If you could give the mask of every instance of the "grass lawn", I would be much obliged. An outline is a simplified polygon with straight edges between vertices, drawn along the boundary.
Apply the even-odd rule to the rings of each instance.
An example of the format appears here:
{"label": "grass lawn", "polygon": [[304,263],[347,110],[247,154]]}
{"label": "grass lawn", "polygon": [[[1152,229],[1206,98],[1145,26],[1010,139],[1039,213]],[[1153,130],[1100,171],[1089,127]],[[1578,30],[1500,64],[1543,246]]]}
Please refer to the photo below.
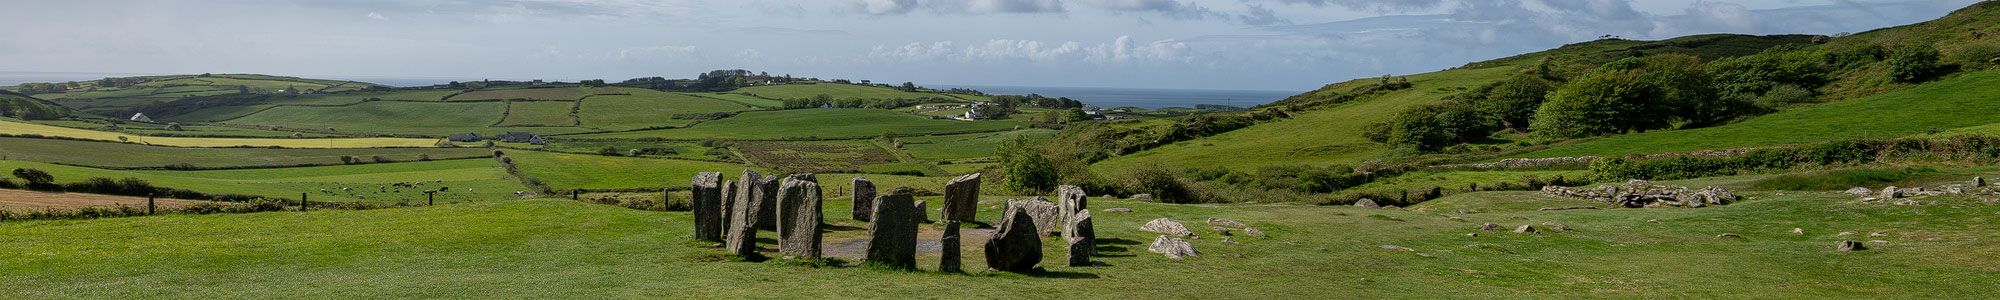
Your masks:
{"label": "grass lawn", "polygon": [[1517,157],[1611,156],[1635,153],[1659,153],[1805,143],[1864,137],[1886,137],[1925,133],[1933,129],[1948,129],[2000,123],[1994,116],[2000,113],[2000,84],[2000,71],[1982,71],[1897,91],[1873,96],[1817,105],[1756,117],[1742,122],[1709,128],[1649,132],[1616,136],[1519,155]]}
{"label": "grass lawn", "polygon": [[[738,174],[747,167],[735,164],[699,161],[601,156],[516,150],[504,151],[511,157],[515,165],[524,175],[539,178],[547,185],[557,190],[578,189],[601,189],[654,188],[675,185],[687,185],[692,176],[700,172],[722,172],[726,174]],[[762,173],[770,173],[765,168],[749,167]]]}
{"label": "grass lawn", "polygon": [[538,125],[549,126],[575,126],[578,122],[571,114],[573,106],[577,103],[566,101],[510,101],[506,118],[498,126]]}
{"label": "grass lawn", "polygon": [[819,83],[815,84],[796,84],[761,86],[746,87],[730,91],[729,93],[747,94],[769,99],[788,99],[811,98],[825,94],[837,99],[859,98],[864,99],[878,98],[885,99],[952,98],[941,94],[909,92],[888,88],[848,84],[828,83]]}
{"label": "grass lawn", "polygon": [[16,135],[25,135],[29,134],[106,141],[118,141],[122,138],[133,143],[169,146],[194,147],[224,147],[247,146],[257,147],[276,146],[288,148],[367,148],[390,147],[434,147],[437,139],[409,138],[199,138],[177,137],[154,137],[61,127],[18,122],[0,121],[0,133]]}
{"label": "grass lawn", "polygon": [[[423,190],[448,187],[452,190],[438,195],[439,202],[501,199],[511,197],[513,192],[525,189],[518,180],[506,175],[497,162],[490,159],[461,159],[439,161],[264,169],[196,171],[129,171],[86,168],[18,161],[0,161],[0,169],[37,168],[51,173],[58,182],[79,182],[92,177],[119,178],[139,178],[161,187],[179,188],[214,194],[239,194],[296,200],[300,193],[309,193],[311,201],[358,202],[424,202]],[[425,181],[426,185],[413,188],[386,187],[392,183]],[[332,193],[319,193],[323,189]],[[343,192],[340,188],[352,188]]]}
{"label": "grass lawn", "polygon": [[952,135],[926,136],[899,138],[903,143],[902,149],[918,159],[927,160],[944,160],[989,157],[995,155],[995,148],[1001,143],[1023,135],[1038,141],[1053,135],[1057,132],[1050,129],[1025,129],[1017,131]]}
{"label": "grass lawn", "polygon": [[203,168],[257,166],[287,166],[311,164],[340,164],[340,156],[356,156],[366,159],[378,156],[397,161],[416,161],[422,154],[437,159],[472,157],[491,155],[486,149],[474,148],[370,148],[348,149],[278,149],[256,148],[190,148],[151,146],[122,143],[0,137],[0,156],[10,160],[121,168],[161,167],[172,164],[189,164]]}
{"label": "grass lawn", "polygon": [[[1957,206],[1885,206],[1854,204],[1845,196],[1813,195],[1769,196],[1729,206],[1694,209],[1621,209],[1447,214],[1361,208],[1278,205],[1178,205],[1091,199],[1102,267],[1065,267],[1059,243],[1043,242],[1043,273],[985,272],[981,239],[964,240],[964,275],[936,273],[936,254],[919,255],[920,272],[908,273],[842,265],[816,268],[776,261],[724,262],[724,251],[690,239],[691,217],[685,212],[653,212],[559,200],[504,200],[401,209],[160,216],[74,221],[12,222],[0,231],[0,252],[25,254],[0,259],[0,298],[257,298],[342,297],[371,298],[580,298],[675,297],[753,298],[936,297],[1126,298],[1142,295],[1205,298],[1313,299],[1332,298],[1951,298],[2000,293],[2000,236],[1990,227],[2000,206],[1963,203],[1976,200],[1946,199]],[[1202,256],[1173,261],[1144,250],[1156,234],[1137,230],[1146,221],[1160,216],[1182,221],[1203,237],[1191,241]],[[1469,208],[1568,204],[1510,192],[1472,194],[1445,199]],[[828,244],[860,239],[866,224],[846,219],[847,200],[827,201]],[[1477,231],[1484,221],[1510,226],[1555,221],[1577,229],[1535,235]],[[1201,221],[1213,217],[1236,220],[1268,232],[1268,237],[1235,236],[1233,244]],[[1866,251],[1840,252],[1833,249],[1840,232],[1887,232]],[[980,221],[997,222],[996,206],[981,206]],[[923,239],[935,239],[940,224],[921,225]],[[772,233],[764,232],[760,246],[773,247]],[[1111,207],[1132,208],[1135,213],[1105,213]],[[1720,233],[1736,233],[1744,239],[1715,238]]]}
{"label": "grass lawn", "polygon": [[1204,138],[1165,145],[1154,149],[1112,158],[1092,165],[1093,169],[1106,174],[1122,174],[1123,170],[1145,164],[1170,163],[1178,167],[1224,167],[1248,171],[1264,165],[1323,165],[1335,163],[1355,163],[1378,155],[1387,148],[1362,136],[1362,129],[1367,125],[1387,119],[1394,113],[1412,107],[1432,102],[1458,92],[1457,87],[1470,88],[1496,81],[1515,74],[1517,69],[1509,66],[1477,69],[1458,69],[1408,76],[1415,88],[1396,91],[1323,109],[1300,113],[1289,119],[1261,124]]}
{"label": "grass lawn", "polygon": [[632,95],[599,95],[583,100],[579,112],[583,126],[608,130],[630,130],[662,126],[684,126],[695,121],[691,119],[674,118],[676,114],[702,114],[743,111],[751,108],[733,102],[641,89],[624,89]]}
{"label": "grass lawn", "polygon": [[678,139],[722,138],[729,139],[761,139],[819,137],[869,137],[878,136],[885,131],[894,131],[900,135],[909,136],[940,132],[1005,130],[1027,123],[1004,121],[977,121],[937,120],[886,110],[864,109],[798,109],[794,110],[745,112],[729,118],[701,123],[688,128],[567,136],[575,139],[656,137]]}
{"label": "grass lawn", "polygon": [[275,126],[321,130],[332,128],[340,132],[363,132],[367,133],[444,135],[452,133],[482,130],[495,123],[501,118],[507,104],[499,102],[454,103],[384,102],[370,102],[344,107],[317,107],[283,106],[229,121],[230,124]]}

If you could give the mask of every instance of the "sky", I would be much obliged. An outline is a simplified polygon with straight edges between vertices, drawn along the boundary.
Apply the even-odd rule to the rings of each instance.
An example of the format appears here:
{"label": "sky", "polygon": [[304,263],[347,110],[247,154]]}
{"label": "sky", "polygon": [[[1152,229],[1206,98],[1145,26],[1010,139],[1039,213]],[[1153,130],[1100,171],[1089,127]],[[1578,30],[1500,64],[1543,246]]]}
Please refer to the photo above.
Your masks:
{"label": "sky", "polygon": [[740,69],[808,77],[926,84],[1268,90],[1309,90],[1331,82],[1390,74],[1422,73],[1609,36],[1647,40],[1708,33],[1778,34],[1783,33],[1836,34],[1914,23],[1937,18],[1978,0],[1200,0],[393,0],[280,0],[134,1],[66,0],[8,3],[11,13],[0,21],[0,71],[150,74],[249,73],[332,78],[376,78],[618,80],[639,77],[691,78],[710,69]]}

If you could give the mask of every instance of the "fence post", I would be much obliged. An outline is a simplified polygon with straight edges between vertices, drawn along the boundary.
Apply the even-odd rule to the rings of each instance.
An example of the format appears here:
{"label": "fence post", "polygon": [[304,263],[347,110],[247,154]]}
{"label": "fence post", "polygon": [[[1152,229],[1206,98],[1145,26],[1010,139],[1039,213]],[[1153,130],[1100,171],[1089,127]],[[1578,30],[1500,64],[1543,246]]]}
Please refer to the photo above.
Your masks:
{"label": "fence post", "polygon": [[435,201],[434,200],[436,191],[426,191],[427,199],[427,206],[434,206]]}
{"label": "fence post", "polygon": [[147,211],[147,215],[154,215],[156,206],[155,201],[156,194],[148,194]]}
{"label": "fence post", "polygon": [[304,211],[308,210],[308,193],[301,193],[300,211]]}

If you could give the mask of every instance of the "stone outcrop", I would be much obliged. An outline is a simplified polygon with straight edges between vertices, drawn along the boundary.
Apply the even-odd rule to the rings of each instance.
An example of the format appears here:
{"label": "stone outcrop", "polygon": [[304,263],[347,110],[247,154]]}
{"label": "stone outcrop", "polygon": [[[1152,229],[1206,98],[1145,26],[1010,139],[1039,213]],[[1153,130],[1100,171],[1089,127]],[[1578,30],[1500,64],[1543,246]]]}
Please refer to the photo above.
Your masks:
{"label": "stone outcrop", "polygon": [[1194,237],[1197,235],[1180,223],[1173,221],[1168,218],[1162,217],[1148,222],[1140,227],[1141,230],[1158,233],[1183,237]]}
{"label": "stone outcrop", "polygon": [[1854,187],[1845,191],[1846,195],[1847,194],[1858,196],[1866,196],[1870,195],[1874,193],[1874,191],[1865,187]]}
{"label": "stone outcrop", "polygon": [[1062,223],[1060,208],[1054,203],[1040,197],[1024,200],[1007,199],[1007,206],[1009,210],[1018,208],[1026,212],[1032,219],[1037,232],[1044,234],[1049,234],[1054,233],[1061,229]]}
{"label": "stone outcrop", "polygon": [[1578,199],[1607,203],[1620,207],[1634,208],[1649,207],[1701,207],[1711,205],[1725,205],[1739,200],[1737,195],[1721,187],[1711,186],[1693,190],[1686,187],[1654,185],[1642,180],[1633,180],[1621,185],[1599,185],[1593,188],[1573,188],[1557,186],[1545,186],[1542,190],[1543,195],[1552,197]]}
{"label": "stone outcrop", "polygon": [[1381,206],[1372,200],[1367,198],[1361,198],[1355,202],[1352,206],[1358,207],[1371,208],[1381,208]]}
{"label": "stone outcrop", "polygon": [[695,224],[695,235],[697,239],[714,241],[723,239],[724,224],[722,220],[722,200],[721,175],[717,172],[701,172],[692,178],[691,191],[692,213]]}
{"label": "stone outcrop", "polygon": [[1031,216],[1024,210],[1012,206],[1003,213],[1003,217],[997,225],[998,229],[993,233],[984,246],[988,266],[996,270],[1014,272],[1032,271],[1042,258],[1042,235],[1037,232]]}
{"label": "stone outcrop", "polygon": [[963,222],[970,221],[975,221],[981,178],[980,173],[973,173],[954,178],[946,183],[945,201],[941,205],[944,211],[943,219]]}
{"label": "stone outcrop", "polygon": [[915,257],[918,228],[913,215],[914,206],[908,204],[915,199],[906,193],[877,196],[871,209],[871,217],[875,220],[869,224],[869,243],[867,247],[865,261],[902,269],[914,269],[916,264]]}
{"label": "stone outcrop", "polygon": [[1199,252],[1193,247],[1191,243],[1184,239],[1162,235],[1157,237],[1155,241],[1148,248],[1149,252],[1159,253],[1170,259],[1183,259],[1187,257],[1199,256]]}
{"label": "stone outcrop", "polygon": [[1067,220],[1063,230],[1063,238],[1067,242],[1068,266],[1086,266],[1093,265],[1089,258],[1096,253],[1095,238],[1091,215],[1088,211],[1079,211]]}
{"label": "stone outcrop", "polygon": [[822,236],[820,230],[823,220],[822,199],[821,190],[814,177],[809,173],[804,176],[794,175],[783,180],[778,197],[778,233],[781,253],[808,258],[819,258],[821,254],[821,246]]}
{"label": "stone outcrop", "polygon": [[853,202],[851,208],[851,219],[859,221],[870,221],[872,212],[872,204],[876,194],[875,188],[871,181],[862,176],[858,176],[852,179],[852,196]]}
{"label": "stone outcrop", "polygon": [[739,180],[741,188],[732,209],[725,245],[729,253],[745,257],[753,257],[757,255],[757,248],[755,244],[757,227],[757,218],[763,205],[761,202],[763,198],[758,195],[757,183],[762,176],[753,171],[745,170],[742,176]]}

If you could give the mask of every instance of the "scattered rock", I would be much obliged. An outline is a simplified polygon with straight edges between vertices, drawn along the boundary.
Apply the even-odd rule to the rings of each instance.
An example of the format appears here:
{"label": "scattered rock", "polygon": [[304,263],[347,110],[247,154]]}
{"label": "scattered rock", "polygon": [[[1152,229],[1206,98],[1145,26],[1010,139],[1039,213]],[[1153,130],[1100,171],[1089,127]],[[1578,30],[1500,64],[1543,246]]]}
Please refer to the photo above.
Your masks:
{"label": "scattered rock", "polygon": [[1361,198],[1352,205],[1358,207],[1373,208],[1380,208],[1382,207],[1370,199],[1366,198]]}
{"label": "scattered rock", "polygon": [[1248,236],[1257,237],[1264,237],[1265,233],[1262,231],[1255,228],[1245,227],[1244,230],[1244,234]]}
{"label": "scattered rock", "polygon": [[1132,200],[1139,201],[1145,201],[1150,202],[1155,200],[1154,196],[1150,194],[1138,194],[1132,196]]}
{"label": "scattered rock", "polygon": [[1854,241],[1842,241],[1838,243],[1837,248],[1840,251],[1859,251],[1868,249],[1861,243]]}
{"label": "scattered rock", "polygon": [[1722,233],[1717,236],[1717,238],[1730,239],[1743,239],[1743,237],[1739,235],[1732,233]]}
{"label": "scattered rock", "polygon": [[1164,217],[1150,221],[1143,225],[1140,229],[1146,231],[1191,238],[1197,235],[1180,223],[1176,222]]}
{"label": "scattered rock", "polygon": [[1131,209],[1127,208],[1110,208],[1103,210],[1104,212],[1119,213],[1130,213],[1135,212]]}
{"label": "scattered rock", "polygon": [[1478,233],[1467,233],[1466,236],[1469,237],[1478,237]]}
{"label": "scattered rock", "polygon": [[[915,201],[911,195],[905,194],[880,195],[873,202],[870,215],[875,219],[868,226],[870,236],[866,254],[866,261],[903,269],[914,269],[918,227],[912,215],[919,212],[913,210],[914,206],[906,204]],[[953,247],[945,247],[944,252],[953,254],[952,258],[956,257],[957,248]]]}
{"label": "scattered rock", "polygon": [[1885,244],[1889,243],[1889,241],[1883,240],[1871,240],[1870,243],[1881,244]]}
{"label": "scattered rock", "polygon": [[1895,186],[1889,186],[1882,189],[1878,198],[1885,199],[1896,199],[1900,194]]}
{"label": "scattered rock", "polygon": [[1225,237],[1225,238],[1223,241],[1223,242],[1232,244],[1236,244],[1238,242],[1232,238],[1234,237]]}
{"label": "scattered rock", "polygon": [[1874,191],[1865,187],[1852,187],[1844,192],[1851,195],[1860,196],[1865,196],[1869,195],[1874,194]]}
{"label": "scattered rock", "polygon": [[1573,229],[1563,224],[1552,222],[1544,222],[1542,224],[1550,228],[1555,229],[1561,231],[1573,231]]}
{"label": "scattered rock", "polygon": [[1539,208],[1538,211],[1546,211],[1565,210],[1588,209],[1599,209],[1599,207],[1591,206],[1570,206],[1566,207],[1547,207]]}
{"label": "scattered rock", "polygon": [[1503,230],[1503,226],[1498,224],[1492,223],[1486,223],[1481,226],[1481,230],[1486,231],[1498,231]]}
{"label": "scattered rock", "polygon": [[1874,232],[1869,234],[1870,237],[1884,237],[1888,236],[1888,234],[1884,232]]}
{"label": "scattered rock", "polygon": [[1792,233],[1796,235],[1803,235],[1804,233],[1803,229],[1801,228],[1795,228],[1791,230],[1791,234]]}
{"label": "scattered rock", "polygon": [[1836,236],[1846,236],[1856,234],[1853,232],[1839,232],[1841,233],[1837,233]]}
{"label": "scattered rock", "polygon": [[1542,188],[1542,194],[1552,197],[1578,199],[1601,202],[1629,208],[1652,207],[1701,207],[1709,205],[1725,205],[1739,200],[1738,196],[1724,188],[1713,186],[1692,190],[1686,187],[1654,185],[1649,182],[1641,180],[1633,180],[1621,185],[1602,185],[1592,188],[1574,188],[1550,185]]}
{"label": "scattered rock", "polygon": [[1513,232],[1518,233],[1536,234],[1540,232],[1535,228],[1530,225],[1522,225],[1515,228]]}
{"label": "scattered rock", "polygon": [[1972,179],[1972,183],[1971,187],[1977,188],[1986,186],[1986,180],[1982,177],[1975,177]]}
{"label": "scattered rock", "polygon": [[1186,240],[1179,238],[1162,235],[1157,237],[1155,241],[1148,248],[1149,252],[1159,253],[1170,259],[1183,259],[1187,257],[1199,256],[1199,252]]}
{"label": "scattered rock", "polygon": [[1395,245],[1383,245],[1379,248],[1390,250],[1393,250],[1411,252],[1415,251],[1414,249]]}
{"label": "scattered rock", "polygon": [[1231,220],[1216,218],[1209,218],[1207,221],[1209,225],[1223,226],[1240,228],[1248,226],[1245,224]]}
{"label": "scattered rock", "polygon": [[1231,236],[1231,230],[1230,228],[1222,227],[1211,227],[1216,231],[1217,231],[1219,235],[1224,236]]}
{"label": "scattered rock", "polygon": [[1032,271],[1042,258],[1041,234],[1037,231],[1034,221],[1026,210],[1016,207],[1011,207],[1005,211],[996,231],[991,235],[984,247],[985,248],[987,265],[996,270],[1014,272]]}
{"label": "scattered rock", "polygon": [[945,202],[941,205],[944,211],[943,219],[963,222],[970,221],[975,221],[975,215],[977,210],[981,173],[972,173],[955,178],[946,183]]}
{"label": "scattered rock", "polygon": [[1656,219],[1650,219],[1646,222],[1652,223],[1656,223],[1657,224],[1662,222]]}

